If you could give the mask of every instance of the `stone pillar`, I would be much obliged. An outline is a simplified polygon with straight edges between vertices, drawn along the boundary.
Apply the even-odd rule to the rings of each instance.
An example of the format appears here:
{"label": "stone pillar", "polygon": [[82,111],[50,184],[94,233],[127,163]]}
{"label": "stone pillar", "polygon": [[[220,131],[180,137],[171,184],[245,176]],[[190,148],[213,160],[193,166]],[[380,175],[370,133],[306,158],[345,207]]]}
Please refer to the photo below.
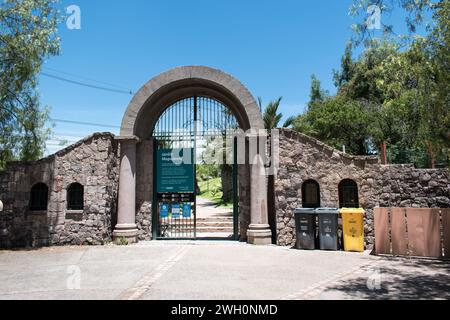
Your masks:
{"label": "stone pillar", "polygon": [[120,239],[126,239],[129,243],[133,243],[137,242],[137,238],[138,230],[136,224],[136,145],[139,140],[137,137],[131,136],[133,137],[118,137],[117,139],[120,143],[120,153],[121,159],[120,163],[119,184],[118,217],[117,224],[113,233],[113,238],[116,243]]}
{"label": "stone pillar", "polygon": [[251,165],[251,209],[251,223],[247,232],[248,243],[256,245],[268,245],[272,244],[272,234],[268,220],[267,184],[267,183],[264,165],[260,155],[256,155],[255,159]]}

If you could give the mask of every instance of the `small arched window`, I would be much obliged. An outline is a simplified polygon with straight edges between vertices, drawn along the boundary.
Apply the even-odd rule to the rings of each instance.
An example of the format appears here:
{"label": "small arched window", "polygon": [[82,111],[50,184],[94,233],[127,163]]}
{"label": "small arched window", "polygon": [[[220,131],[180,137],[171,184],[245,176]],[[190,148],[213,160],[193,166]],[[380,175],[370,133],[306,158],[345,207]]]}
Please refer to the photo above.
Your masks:
{"label": "small arched window", "polygon": [[340,208],[359,208],[359,202],[358,187],[356,182],[352,180],[348,179],[342,181],[339,185],[339,198]]}
{"label": "small arched window", "polygon": [[302,187],[302,195],[303,207],[306,208],[318,208],[321,206],[320,191],[320,186],[318,182],[314,180],[309,180],[305,182],[304,183]]}
{"label": "small arched window", "polygon": [[48,188],[46,184],[42,183],[37,183],[31,188],[30,201],[30,210],[33,211],[45,211],[47,210],[48,202]]}
{"label": "small arched window", "polygon": [[81,184],[77,183],[72,183],[69,187],[67,191],[67,209],[70,210],[83,210],[84,208],[84,188]]}

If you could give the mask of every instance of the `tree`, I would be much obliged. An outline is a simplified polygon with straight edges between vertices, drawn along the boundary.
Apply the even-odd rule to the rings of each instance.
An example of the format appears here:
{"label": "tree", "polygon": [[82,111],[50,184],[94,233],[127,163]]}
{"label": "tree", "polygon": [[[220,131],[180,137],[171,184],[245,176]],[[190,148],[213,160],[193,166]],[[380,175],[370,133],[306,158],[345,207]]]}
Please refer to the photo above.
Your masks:
{"label": "tree", "polygon": [[[278,112],[278,110],[281,104],[282,96],[276,100],[271,101],[264,110],[263,117],[264,124],[266,130],[271,130],[279,127],[279,124],[283,117],[283,114]],[[286,128],[292,126],[296,117],[290,117],[283,123],[283,128]],[[263,109],[262,104],[262,99],[258,97],[258,103],[261,110]]]}
{"label": "tree", "polygon": [[[429,6],[433,11],[433,24],[427,37],[414,37],[408,46],[402,47],[395,41],[372,39],[361,55],[354,60],[352,56],[352,45],[347,45],[339,71],[334,71],[334,78],[338,93],[334,96],[323,97],[319,82],[314,76],[312,80],[311,99],[308,110],[297,118],[293,128],[338,148],[345,144],[350,153],[361,155],[375,153],[382,143],[387,143],[391,160],[395,163],[413,163],[421,167],[435,167],[439,159],[446,159],[450,145],[450,1],[440,1]],[[411,4],[404,9],[419,14],[424,14],[426,1],[417,0],[401,0],[402,5]],[[394,1],[380,0],[374,4],[383,5]],[[364,6],[369,5],[368,1],[364,1]]]}
{"label": "tree", "polygon": [[348,80],[346,85],[340,88],[342,93],[351,99],[358,100],[365,100],[374,103],[382,104],[384,100],[384,96],[379,86],[379,81],[382,70],[383,63],[392,56],[397,54],[398,46],[389,42],[383,41],[374,41],[371,46],[364,51],[356,62],[353,63],[351,78]]}
{"label": "tree", "polygon": [[5,167],[6,162],[17,159],[24,160],[34,160],[42,156],[45,142],[49,133],[45,128],[45,123],[48,118],[48,109],[40,107],[37,89],[37,77],[45,58],[59,54],[59,39],[57,35],[57,24],[59,20],[58,12],[55,8],[55,0],[5,0],[0,5],[0,170]]}
{"label": "tree", "polygon": [[450,148],[450,2],[445,0],[438,8],[434,14],[434,18],[436,23],[425,42],[424,49],[426,55],[430,57],[433,72],[434,84],[434,93],[432,96],[434,100],[432,104],[434,108],[433,112],[439,116],[438,121],[438,132],[439,140],[448,148]]}
{"label": "tree", "polygon": [[[383,105],[385,110],[391,109],[390,115],[396,123],[391,127],[403,133],[401,138],[397,133],[397,141],[393,130],[384,130],[384,134],[396,150],[404,151],[415,150],[421,150],[428,155],[427,158],[421,157],[419,165],[426,165],[430,167],[435,167],[439,157],[445,157],[450,144],[450,122],[449,118],[450,108],[450,35],[449,31],[450,17],[450,3],[446,2],[434,12],[434,19],[435,23],[428,37],[417,37],[407,50],[390,56],[380,67],[380,77],[378,81],[379,88],[384,94],[384,100]],[[385,117],[384,122],[389,122]],[[424,160],[429,163],[424,164]]]}
{"label": "tree", "polygon": [[308,104],[308,109],[312,109],[316,104],[323,102],[328,95],[328,94],[329,93],[322,89],[320,80],[318,80],[314,73],[311,77],[311,86],[310,97],[310,101]]}
{"label": "tree", "polygon": [[[448,0],[375,0],[371,1],[363,0],[354,0],[350,8],[349,13],[352,16],[361,18],[361,21],[353,25],[353,29],[355,32],[355,36],[353,40],[357,45],[363,42],[370,45],[370,39],[374,37],[375,30],[370,28],[371,27],[367,24],[368,12],[372,14],[380,14],[380,16],[390,13],[397,8],[402,9],[406,14],[405,22],[409,32],[411,33],[415,33],[418,26],[423,24],[427,12],[431,11],[443,6]],[[395,33],[394,26],[385,24],[381,18],[380,26],[384,35],[389,36]]]}
{"label": "tree", "polygon": [[333,97],[329,97],[301,116],[297,119],[294,125],[294,129],[298,131],[318,139],[338,149],[345,145],[348,152],[352,154],[365,155],[370,153],[369,129],[370,117],[363,104],[356,101],[350,100],[343,96],[339,96]]}
{"label": "tree", "polygon": [[334,82],[337,89],[341,90],[343,86],[347,85],[353,77],[355,70],[355,64],[352,57],[352,44],[351,42],[346,45],[345,53],[341,60],[341,70],[339,71],[333,70],[334,78]]}
{"label": "tree", "polygon": [[[282,96],[276,100],[270,102],[264,110],[263,119],[266,130],[270,130],[278,127],[279,123],[283,117],[281,113],[277,113],[280,106],[282,100]],[[259,104],[262,105],[262,101],[263,100],[259,99]]]}
{"label": "tree", "polygon": [[297,117],[295,116],[290,116],[290,117],[286,119],[283,125],[283,128],[288,128],[293,126],[295,122]]}
{"label": "tree", "polygon": [[374,42],[372,47],[366,49],[357,60],[353,60],[351,53],[351,46],[347,45],[341,64],[341,70],[334,72],[334,77],[338,92],[336,96],[323,98],[321,94],[313,94],[322,90],[317,84],[317,79],[313,78],[312,83],[310,107],[306,113],[298,118],[294,125],[295,129],[325,142],[339,149],[344,145],[349,153],[362,155],[375,153],[382,142],[388,142],[406,148],[408,143],[414,140],[411,133],[414,132],[414,122],[418,118],[409,112],[411,96],[406,95],[397,101],[390,101],[388,84],[394,85],[400,82],[387,79],[388,75],[393,76],[405,66],[394,65],[389,62],[398,61],[399,54],[397,45],[385,42]]}

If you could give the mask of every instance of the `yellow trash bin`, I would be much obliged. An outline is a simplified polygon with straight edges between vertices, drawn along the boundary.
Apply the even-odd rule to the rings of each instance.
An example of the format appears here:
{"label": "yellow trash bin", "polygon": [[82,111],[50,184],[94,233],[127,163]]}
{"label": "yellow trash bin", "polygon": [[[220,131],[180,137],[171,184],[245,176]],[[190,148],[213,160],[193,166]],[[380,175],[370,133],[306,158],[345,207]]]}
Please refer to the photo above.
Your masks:
{"label": "yellow trash bin", "polygon": [[364,252],[364,216],[365,212],[364,209],[344,208],[340,210],[342,218],[343,227],[344,245],[344,251]]}

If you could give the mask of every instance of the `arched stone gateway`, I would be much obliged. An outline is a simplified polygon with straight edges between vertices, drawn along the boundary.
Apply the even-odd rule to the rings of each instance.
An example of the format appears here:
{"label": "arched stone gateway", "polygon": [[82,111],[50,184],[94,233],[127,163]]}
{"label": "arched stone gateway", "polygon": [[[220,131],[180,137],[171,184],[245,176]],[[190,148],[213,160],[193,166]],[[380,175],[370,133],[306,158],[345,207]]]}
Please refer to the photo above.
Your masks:
{"label": "arched stone gateway", "polygon": [[[136,242],[141,235],[145,239],[145,231],[139,230],[136,217],[151,206],[153,197],[153,147],[152,132],[159,118],[169,106],[179,100],[195,96],[207,97],[218,101],[224,105],[233,113],[240,127],[243,131],[264,129],[262,117],[258,106],[253,96],[238,80],[219,70],[206,67],[193,66],[175,68],[156,77],[143,86],[130,102],[123,119],[121,129],[121,136],[117,138],[120,142],[121,162],[120,166],[119,189],[118,217],[116,227],[114,231],[114,239],[125,238],[130,242]],[[240,198],[239,213],[241,233],[241,240],[246,239],[249,243],[262,245],[271,244],[271,233],[268,221],[267,190],[266,179],[261,173],[264,165],[258,160],[255,165],[239,165],[240,187]],[[261,154],[266,150],[260,150]]]}

